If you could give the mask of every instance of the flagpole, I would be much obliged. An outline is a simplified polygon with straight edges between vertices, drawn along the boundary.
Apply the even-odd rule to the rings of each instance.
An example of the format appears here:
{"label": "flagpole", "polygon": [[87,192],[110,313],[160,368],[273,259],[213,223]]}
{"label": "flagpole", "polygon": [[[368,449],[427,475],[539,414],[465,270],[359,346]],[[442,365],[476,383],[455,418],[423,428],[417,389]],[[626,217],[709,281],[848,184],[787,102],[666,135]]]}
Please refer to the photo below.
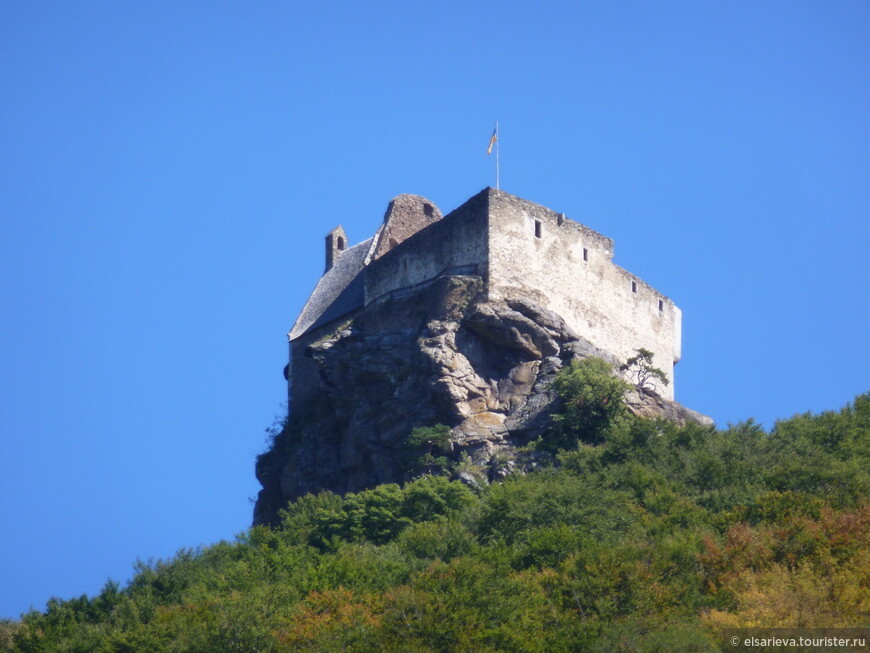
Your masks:
{"label": "flagpole", "polygon": [[498,121],[497,120],[486,152],[487,156],[491,154],[493,146],[495,146],[496,156],[496,190],[500,190],[500,172],[499,149]]}
{"label": "flagpole", "polygon": [[499,143],[498,124],[498,120],[496,123],[496,140],[495,144],[496,148],[496,189],[499,190],[500,188],[500,172],[499,153],[499,149],[500,145]]}

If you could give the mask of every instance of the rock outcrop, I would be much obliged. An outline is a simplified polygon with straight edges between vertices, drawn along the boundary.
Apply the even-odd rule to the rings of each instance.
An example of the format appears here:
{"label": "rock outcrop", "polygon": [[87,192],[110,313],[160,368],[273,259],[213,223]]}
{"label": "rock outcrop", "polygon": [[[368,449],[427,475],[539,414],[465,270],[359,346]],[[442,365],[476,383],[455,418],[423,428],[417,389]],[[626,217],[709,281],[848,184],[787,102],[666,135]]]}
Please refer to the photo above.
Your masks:
{"label": "rock outcrop", "polygon": [[[254,523],[273,523],[286,502],[307,493],[328,490],[341,493],[356,491],[381,483],[406,481],[415,471],[408,461],[407,435],[416,427],[444,424],[451,428],[451,458],[467,462],[457,476],[469,484],[485,483],[512,471],[517,448],[538,437],[546,426],[554,403],[548,386],[559,370],[571,360],[596,356],[618,365],[612,355],[597,348],[573,332],[558,315],[529,301],[487,302],[479,276],[445,276],[424,287],[370,305],[307,346],[306,355],[314,371],[305,387],[292,389],[304,396],[271,448],[258,459],[257,476],[263,487],[256,505]],[[710,419],[647,391],[634,390],[625,397],[630,410],[645,417],[664,416],[681,424],[691,420],[707,424]]]}

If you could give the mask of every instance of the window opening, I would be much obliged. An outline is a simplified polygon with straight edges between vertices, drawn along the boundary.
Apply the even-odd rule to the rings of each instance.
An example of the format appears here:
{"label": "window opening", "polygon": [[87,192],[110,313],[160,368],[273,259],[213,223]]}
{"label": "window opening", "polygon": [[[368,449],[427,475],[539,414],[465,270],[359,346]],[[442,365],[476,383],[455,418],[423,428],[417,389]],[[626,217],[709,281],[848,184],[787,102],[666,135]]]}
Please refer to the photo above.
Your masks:
{"label": "window opening", "polygon": [[343,237],[339,236],[337,239],[337,249],[340,250],[344,250],[345,248],[345,242]]}
{"label": "window opening", "polygon": [[663,308],[664,308],[663,304],[663,300],[659,300],[658,303],[658,308],[659,312],[663,312]]}
{"label": "window opening", "polygon": [[631,288],[633,293],[637,293],[637,285],[636,281],[632,280],[631,284]]}
{"label": "window opening", "polygon": [[537,238],[541,238],[542,229],[542,225],[541,221],[535,219],[534,223],[534,227],[535,237]]}
{"label": "window opening", "polygon": [[584,262],[588,262],[588,249],[584,247],[583,250],[583,260]]}

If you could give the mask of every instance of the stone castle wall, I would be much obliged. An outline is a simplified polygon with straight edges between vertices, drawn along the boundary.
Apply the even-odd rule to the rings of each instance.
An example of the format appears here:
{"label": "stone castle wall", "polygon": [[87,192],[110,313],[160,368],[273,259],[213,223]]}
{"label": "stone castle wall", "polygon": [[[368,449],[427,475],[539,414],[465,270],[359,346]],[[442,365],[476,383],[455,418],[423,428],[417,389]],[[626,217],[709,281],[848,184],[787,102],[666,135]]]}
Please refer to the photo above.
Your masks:
{"label": "stone castle wall", "polygon": [[[642,347],[655,353],[654,363],[673,381],[673,364],[680,359],[681,312],[672,301],[635,276],[612,263],[613,242],[594,231],[546,208],[499,191],[491,191],[489,201],[489,299],[493,300],[525,297],[557,313],[578,333],[595,345],[624,361]],[[673,399],[673,382],[669,386],[656,389],[664,398]]]}
{"label": "stone castle wall", "polygon": [[400,289],[404,289],[435,278],[446,271],[455,270],[467,270],[474,265],[476,274],[484,275],[487,258],[487,226],[486,197],[479,194],[443,218],[423,228],[412,237],[400,243],[367,266],[365,272],[365,301],[366,305]]}

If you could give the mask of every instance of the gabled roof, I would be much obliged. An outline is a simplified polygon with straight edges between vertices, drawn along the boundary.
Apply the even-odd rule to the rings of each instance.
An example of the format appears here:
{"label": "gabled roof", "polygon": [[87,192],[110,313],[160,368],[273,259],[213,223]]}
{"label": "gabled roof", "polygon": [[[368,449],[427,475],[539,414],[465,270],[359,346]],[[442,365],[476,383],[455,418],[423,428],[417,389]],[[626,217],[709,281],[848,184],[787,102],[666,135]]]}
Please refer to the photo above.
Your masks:
{"label": "gabled roof", "polygon": [[321,277],[301,312],[289,334],[290,340],[294,340],[310,330],[321,326],[357,309],[362,308],[364,304],[364,280],[362,272],[373,239],[371,238],[347,249],[338,256],[332,268]]}

